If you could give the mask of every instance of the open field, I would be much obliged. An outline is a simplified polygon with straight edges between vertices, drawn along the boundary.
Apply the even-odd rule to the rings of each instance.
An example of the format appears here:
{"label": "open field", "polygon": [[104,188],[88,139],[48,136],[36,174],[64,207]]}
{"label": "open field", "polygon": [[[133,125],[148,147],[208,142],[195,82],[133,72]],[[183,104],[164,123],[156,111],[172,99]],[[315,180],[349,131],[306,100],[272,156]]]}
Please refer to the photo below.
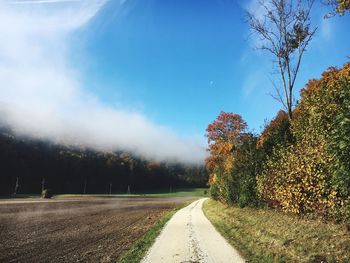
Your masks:
{"label": "open field", "polygon": [[[209,188],[179,188],[177,189],[171,189],[171,192],[169,189],[165,190],[160,190],[140,192],[136,192],[128,194],[120,192],[109,194],[60,194],[54,195],[53,199],[69,198],[84,197],[109,197],[107,198],[114,197],[209,197]],[[35,198],[40,198],[40,194],[16,194],[16,198],[20,199]],[[0,200],[8,198],[8,196],[0,196]]]}
{"label": "open field", "polygon": [[346,229],[345,225],[340,225],[313,220],[301,219],[287,215],[279,211],[267,209],[230,207],[209,199],[204,205],[204,212],[208,218],[222,235],[250,262],[308,262],[313,263],[328,262],[350,262],[350,232]]}
{"label": "open field", "polygon": [[[166,190],[151,191],[143,192],[137,192],[129,194],[122,193],[110,194],[112,195],[106,194],[84,194],[86,195],[78,194],[65,194],[55,195],[54,198],[59,199],[59,198],[76,197],[88,197],[86,196],[93,197],[208,197],[209,188],[180,188],[178,189],[173,189],[172,191]],[[28,196],[26,195],[19,195],[24,198]]]}
{"label": "open field", "polygon": [[194,197],[154,198],[142,197],[124,198],[72,197],[49,200],[33,199],[0,199],[0,262],[76,262],[80,261],[89,262],[114,262],[133,245],[133,243],[149,229],[167,212],[171,209],[179,206]]}

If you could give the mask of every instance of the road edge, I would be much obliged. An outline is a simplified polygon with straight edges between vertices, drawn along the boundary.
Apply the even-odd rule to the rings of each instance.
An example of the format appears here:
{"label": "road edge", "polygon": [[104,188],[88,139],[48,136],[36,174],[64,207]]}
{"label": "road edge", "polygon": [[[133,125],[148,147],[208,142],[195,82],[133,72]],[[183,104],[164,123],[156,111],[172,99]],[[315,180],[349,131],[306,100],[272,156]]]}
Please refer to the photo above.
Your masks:
{"label": "road edge", "polygon": [[180,206],[173,209],[169,211],[160,219],[144,234],[139,238],[125,254],[121,256],[121,258],[116,262],[121,263],[130,263],[141,262],[146,255],[149,250],[153,245],[160,234],[168,222],[173,216],[173,215],[181,209],[187,206],[199,198],[195,198],[192,200],[186,201]]}

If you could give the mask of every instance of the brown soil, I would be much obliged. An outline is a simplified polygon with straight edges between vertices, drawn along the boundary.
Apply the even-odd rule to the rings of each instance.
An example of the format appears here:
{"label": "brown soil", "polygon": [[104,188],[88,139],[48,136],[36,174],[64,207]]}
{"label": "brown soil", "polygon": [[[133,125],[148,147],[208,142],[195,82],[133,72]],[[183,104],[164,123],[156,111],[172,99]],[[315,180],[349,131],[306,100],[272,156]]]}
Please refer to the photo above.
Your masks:
{"label": "brown soil", "polygon": [[0,200],[0,262],[108,262],[115,261],[168,210],[179,205],[189,199],[183,198],[91,198],[70,198],[58,200],[39,201],[31,200]]}

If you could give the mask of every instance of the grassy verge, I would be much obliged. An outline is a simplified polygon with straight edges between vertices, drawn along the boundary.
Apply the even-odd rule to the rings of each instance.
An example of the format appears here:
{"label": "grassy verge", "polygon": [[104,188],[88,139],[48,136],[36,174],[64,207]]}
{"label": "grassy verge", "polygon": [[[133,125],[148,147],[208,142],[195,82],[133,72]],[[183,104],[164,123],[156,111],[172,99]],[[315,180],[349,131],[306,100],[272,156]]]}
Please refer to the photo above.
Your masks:
{"label": "grassy verge", "polygon": [[118,260],[118,263],[136,263],[140,262],[152,245],[154,244],[155,240],[158,236],[165,225],[178,210],[186,206],[193,201],[190,201],[185,203],[185,204],[178,208],[176,208],[168,212],[147,232],[139,239],[136,242],[129,251]]}
{"label": "grassy verge", "polygon": [[86,195],[80,194],[61,194],[53,196],[56,198],[79,197],[133,197],[207,197],[208,195],[208,189],[206,188],[180,188],[182,189],[177,189],[170,191],[163,190],[155,191],[143,192],[139,192],[131,194],[118,193],[109,195],[110,194],[84,194]]}
{"label": "grassy verge", "polygon": [[301,219],[292,217],[275,210],[265,209],[228,207],[218,202],[211,200],[207,200],[204,205],[204,212],[208,218],[222,235],[250,262],[350,262],[350,232],[346,230],[345,226],[333,224],[328,224],[314,220]]}
{"label": "grassy verge", "polygon": [[208,196],[208,189],[206,188],[182,188],[180,189],[176,189],[170,192],[171,191],[157,191],[151,192],[137,193],[134,195],[138,196],[155,197],[204,197]]}

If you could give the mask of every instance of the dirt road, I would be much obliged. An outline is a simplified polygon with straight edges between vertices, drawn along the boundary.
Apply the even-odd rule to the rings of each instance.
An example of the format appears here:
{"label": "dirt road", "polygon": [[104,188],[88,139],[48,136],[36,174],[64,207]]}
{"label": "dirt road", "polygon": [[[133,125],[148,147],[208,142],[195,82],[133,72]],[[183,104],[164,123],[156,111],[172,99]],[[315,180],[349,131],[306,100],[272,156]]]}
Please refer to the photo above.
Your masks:
{"label": "dirt road", "polygon": [[50,200],[46,201],[38,199],[34,200],[0,200],[0,262],[115,262],[120,256],[124,252],[161,217],[164,212],[189,199],[183,198],[91,198],[69,198],[62,200]]}
{"label": "dirt road", "polygon": [[245,262],[243,258],[239,255],[215,229],[202,212],[202,205],[206,198],[196,201],[184,208],[178,211],[168,223],[142,262],[143,263],[153,263],[160,262],[165,263],[188,262],[198,262],[213,263],[219,262],[236,263]]}

